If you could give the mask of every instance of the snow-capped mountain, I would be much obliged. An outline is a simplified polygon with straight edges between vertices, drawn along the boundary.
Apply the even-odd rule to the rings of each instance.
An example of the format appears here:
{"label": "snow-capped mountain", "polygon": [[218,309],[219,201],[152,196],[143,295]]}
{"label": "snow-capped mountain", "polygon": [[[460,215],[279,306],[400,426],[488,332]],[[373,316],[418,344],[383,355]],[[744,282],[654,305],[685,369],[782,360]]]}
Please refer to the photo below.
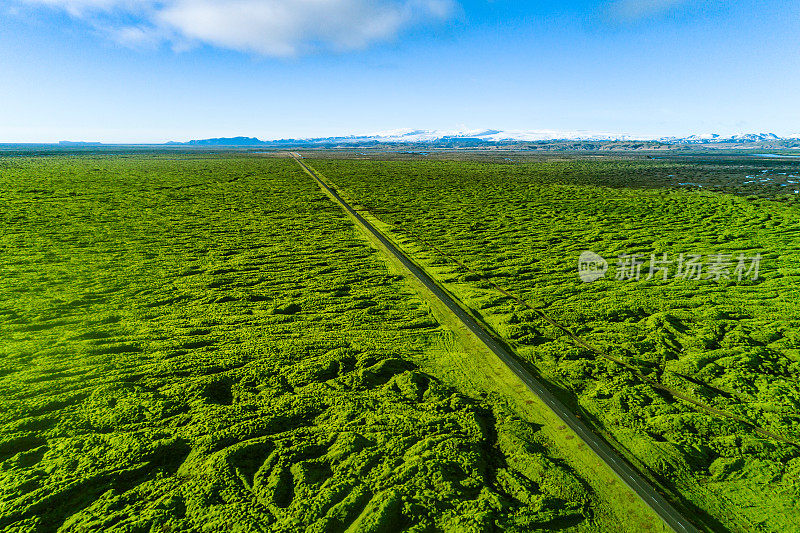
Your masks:
{"label": "snow-capped mountain", "polygon": [[391,130],[369,135],[327,138],[323,139],[308,139],[309,142],[318,141],[398,143],[430,143],[448,141],[467,140],[482,141],[488,143],[561,141],[657,141],[672,144],[730,143],[752,143],[782,140],[782,138],[772,133],[754,133],[724,136],[715,133],[696,135],[685,137],[661,137],[642,135],[634,135],[604,132],[580,131],[534,130],[461,129],[457,130]]}
{"label": "snow-capped mountain", "polygon": [[464,139],[480,140],[491,143],[510,142],[534,142],[558,140],[593,141],[632,140],[633,136],[601,132],[576,131],[536,130],[508,130],[482,129],[476,130],[463,129],[459,130],[392,130],[366,136],[354,137],[355,139],[391,143],[420,143]]}
{"label": "snow-capped mountain", "polygon": [[402,129],[379,132],[375,134],[296,139],[276,139],[263,141],[253,137],[220,138],[190,141],[186,143],[171,143],[178,144],[209,146],[300,145],[348,145],[381,144],[482,145],[567,141],[578,142],[654,142],[666,144],[719,144],[740,145],[766,143],[778,141],[797,140],[800,136],[782,138],[772,133],[752,133],[724,136],[714,133],[693,135],[685,137],[662,137],[586,131],[470,129],[442,130],[423,130]]}
{"label": "snow-capped mountain", "polygon": [[682,138],[668,137],[658,139],[659,141],[678,144],[696,144],[719,143],[733,143],[737,144],[756,143],[785,140],[795,137],[782,138],[772,133],[753,133],[724,136],[713,134],[694,135]]}

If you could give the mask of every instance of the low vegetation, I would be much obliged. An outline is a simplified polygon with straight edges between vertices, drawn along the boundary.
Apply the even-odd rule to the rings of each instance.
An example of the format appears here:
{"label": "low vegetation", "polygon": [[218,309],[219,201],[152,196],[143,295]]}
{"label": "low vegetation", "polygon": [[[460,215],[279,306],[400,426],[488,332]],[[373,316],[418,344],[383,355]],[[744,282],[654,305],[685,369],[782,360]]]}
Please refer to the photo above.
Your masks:
{"label": "low vegetation", "polygon": [[[617,444],[632,461],[711,529],[739,531],[790,531],[800,523],[800,304],[800,224],[794,189],[800,166],[796,161],[738,156],[706,157],[689,160],[571,159],[524,163],[421,161],[388,162],[317,159],[309,162],[354,201],[385,223],[384,229],[467,305],[478,312],[563,398]],[[578,256],[589,249],[610,262],[607,276],[591,284],[578,278]],[[679,254],[700,254],[705,265],[699,280],[675,276]],[[625,254],[643,257],[640,276],[618,278],[618,257]],[[647,280],[652,256],[671,259],[667,280],[659,269]],[[729,259],[728,270],[716,275],[710,265],[719,254]],[[572,331],[585,345],[544,319],[537,309]],[[741,280],[736,270],[741,253],[748,261]],[[749,267],[760,253],[761,260],[758,278]]]}
{"label": "low vegetation", "polygon": [[[291,160],[181,154],[134,154],[0,158],[0,254],[0,528],[4,531],[465,531],[563,529],[578,531],[622,530],[580,476],[558,457],[537,427],[524,422],[499,398],[466,393],[420,365],[447,336],[424,304],[386,267],[342,213]],[[716,480],[750,479],[739,473],[740,446],[754,447],[766,466],[782,474],[772,456],[784,448],[747,437],[738,442],[721,435],[728,448],[711,466]],[[593,394],[631,406],[633,394],[649,394],[635,384],[629,393]],[[684,418],[661,421],[665,435],[678,430],[670,424],[693,424],[691,411]],[[571,352],[569,372],[581,365],[593,373],[592,363]],[[780,425],[784,407],[777,403],[770,416]],[[408,212],[419,214],[426,203],[412,203]],[[523,315],[516,321],[520,332],[530,327]],[[465,191],[464,203],[476,198],[474,189]],[[751,366],[735,364],[745,378]],[[766,395],[778,381],[764,382]]]}

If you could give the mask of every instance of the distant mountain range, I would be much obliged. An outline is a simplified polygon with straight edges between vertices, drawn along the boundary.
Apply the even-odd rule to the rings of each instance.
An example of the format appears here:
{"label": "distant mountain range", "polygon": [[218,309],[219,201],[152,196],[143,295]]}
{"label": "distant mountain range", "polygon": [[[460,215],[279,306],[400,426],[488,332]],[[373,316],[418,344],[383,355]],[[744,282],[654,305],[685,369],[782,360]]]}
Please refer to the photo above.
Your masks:
{"label": "distant mountain range", "polygon": [[[412,145],[424,148],[481,148],[504,147],[526,149],[561,150],[647,150],[687,147],[730,148],[800,149],[800,133],[783,137],[770,133],[751,133],[725,136],[713,133],[676,137],[654,137],[583,131],[525,130],[505,130],[485,129],[481,130],[394,130],[368,135],[357,135],[313,138],[262,140],[255,137],[225,137],[193,140],[186,142],[173,141],[149,146],[185,146],[214,148],[241,147],[289,148],[294,147],[345,148]],[[71,148],[90,148],[100,146],[115,146],[97,142],[73,141],[60,141],[57,146]]]}
{"label": "distant mountain range", "polygon": [[783,138],[771,133],[753,133],[749,134],[742,134],[725,137],[717,134],[695,135],[683,138],[671,138],[669,137],[658,139],[663,142],[679,144],[701,144],[718,143],[741,144],[755,143],[786,140],[797,140],[798,136]]}
{"label": "distant mountain range", "polygon": [[172,145],[218,147],[277,146],[358,146],[388,144],[421,144],[445,147],[463,147],[487,145],[513,145],[531,143],[576,142],[607,143],[611,142],[642,143],[661,145],[726,145],[732,147],[743,145],[784,144],[800,144],[800,134],[789,137],[780,137],[772,133],[754,133],[726,136],[716,134],[694,135],[686,137],[641,137],[626,135],[580,131],[568,132],[547,130],[509,131],[491,130],[398,130],[379,133],[372,135],[328,137],[297,139],[262,140],[252,137],[218,138],[166,143]]}
{"label": "distant mountain range", "polygon": [[178,142],[172,141],[165,144],[171,145],[204,146],[262,146],[272,143],[269,141],[263,141],[254,137],[233,137],[229,138],[215,138],[199,140],[193,140],[186,142]]}

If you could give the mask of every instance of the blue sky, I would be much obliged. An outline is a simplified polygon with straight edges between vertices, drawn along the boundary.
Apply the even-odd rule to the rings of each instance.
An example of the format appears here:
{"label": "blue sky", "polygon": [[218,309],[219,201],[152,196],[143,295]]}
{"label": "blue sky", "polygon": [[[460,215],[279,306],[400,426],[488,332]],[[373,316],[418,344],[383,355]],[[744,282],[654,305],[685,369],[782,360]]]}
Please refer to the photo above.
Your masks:
{"label": "blue sky", "polygon": [[47,142],[65,139],[113,142],[148,142],[237,135],[277,138],[371,133],[402,128],[441,129],[580,130],[650,136],[769,131],[781,135],[800,134],[800,3],[795,0],[613,0],[562,2],[477,0],[0,0],[0,142]]}

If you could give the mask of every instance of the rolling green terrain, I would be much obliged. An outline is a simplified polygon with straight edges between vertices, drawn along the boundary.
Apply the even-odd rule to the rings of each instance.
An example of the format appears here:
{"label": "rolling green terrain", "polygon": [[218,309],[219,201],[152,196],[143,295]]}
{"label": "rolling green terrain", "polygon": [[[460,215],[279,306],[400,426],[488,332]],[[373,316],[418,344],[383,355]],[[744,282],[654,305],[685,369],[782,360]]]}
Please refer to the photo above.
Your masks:
{"label": "rolling green terrain", "polygon": [[[251,157],[213,157],[179,153],[156,156],[139,153],[0,159],[0,457],[0,531],[534,531],[544,529],[602,531],[627,529],[537,427],[522,421],[502,398],[478,394],[423,362],[463,354],[408,285],[388,268],[343,214],[292,161]],[[525,353],[574,374],[583,368],[586,391],[619,407],[620,425],[632,428],[625,417],[637,417],[650,392],[611,368],[603,369],[575,351],[561,353],[553,344]],[[721,454],[712,466],[714,482],[751,481],[752,460],[740,457],[746,446],[775,475],[791,472],[790,449],[728,432],[705,444],[697,461]],[[742,350],[731,358],[743,380],[758,375],[758,397],[772,408],[763,420],[784,432],[794,429],[773,391],[793,391],[792,381],[761,372],[762,361]],[[775,356],[762,364],[781,372],[789,356],[773,345],[793,341],[749,321],[737,338],[771,339],[756,349]],[[666,416],[652,422],[672,443],[675,432],[706,418],[657,398]],[[445,187],[397,191],[410,214],[422,215],[432,190],[454,203],[459,195]],[[677,460],[704,440],[705,433],[688,436],[684,447],[662,447]],[[467,182],[460,182],[465,218],[480,191]],[[534,327],[523,314],[514,320],[521,339]],[[487,261],[495,249],[481,245],[493,235],[477,233],[479,249]],[[605,336],[639,322],[613,320]],[[539,271],[540,279],[573,287],[572,282]],[[379,198],[387,173],[377,173],[372,183]],[[657,325],[685,320],[678,314],[650,320]],[[517,282],[535,291],[534,278],[521,272]],[[701,431],[721,431],[729,426],[706,421]],[[678,358],[692,376],[693,358]],[[518,226],[532,236],[537,225]],[[430,218],[431,232],[444,219]],[[599,371],[601,381],[585,380]]]}
{"label": "rolling green terrain", "polygon": [[[521,164],[438,161],[391,162],[312,159],[309,163],[383,224],[383,228],[461,300],[476,311],[570,403],[618,445],[631,460],[712,529],[739,531],[793,531],[800,525],[800,223],[794,188],[798,162],[710,156],[693,160],[564,159]],[[702,254],[705,265],[701,279],[675,278],[676,261],[666,280],[661,272],[647,280],[652,253],[663,259],[664,252],[674,262],[680,255]],[[578,256],[588,249],[608,259],[611,268],[604,279],[584,285],[578,277]],[[637,253],[645,258],[640,279],[617,279],[617,256]],[[739,255],[762,257],[758,279],[749,274],[737,279],[736,270]],[[542,318],[537,309],[574,332],[584,345]],[[730,256],[727,269],[708,270],[711,257]]]}

